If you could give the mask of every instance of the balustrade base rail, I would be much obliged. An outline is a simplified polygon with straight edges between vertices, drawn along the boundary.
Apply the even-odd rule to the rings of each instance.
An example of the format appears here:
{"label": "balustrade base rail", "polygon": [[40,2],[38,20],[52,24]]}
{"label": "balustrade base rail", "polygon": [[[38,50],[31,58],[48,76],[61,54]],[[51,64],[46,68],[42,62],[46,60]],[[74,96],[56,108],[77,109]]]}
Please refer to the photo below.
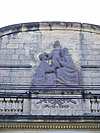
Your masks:
{"label": "balustrade base rail", "polygon": [[73,116],[75,115],[71,116],[70,115],[68,116],[64,116],[66,115],[61,116],[57,115],[49,116],[51,115],[44,115],[46,116],[42,115],[0,115],[0,122],[100,122],[100,115],[96,114],[98,115],[90,115],[86,114],[84,115],[79,115]]}

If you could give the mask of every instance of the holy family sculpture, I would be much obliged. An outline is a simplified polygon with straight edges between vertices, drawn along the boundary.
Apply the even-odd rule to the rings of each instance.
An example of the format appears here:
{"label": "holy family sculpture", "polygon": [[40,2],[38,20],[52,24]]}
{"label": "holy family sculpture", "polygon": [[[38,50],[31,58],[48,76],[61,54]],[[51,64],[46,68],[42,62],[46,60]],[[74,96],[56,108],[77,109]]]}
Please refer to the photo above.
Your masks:
{"label": "holy family sculpture", "polygon": [[68,48],[64,47],[66,48],[61,48],[61,46],[60,41],[56,40],[58,41],[55,41],[53,47],[55,48],[50,52],[52,53],[47,53],[45,52],[39,55],[39,58],[41,62],[40,63],[34,76],[34,78],[32,82],[33,84],[38,85],[78,85],[79,83],[79,73],[75,66],[75,65],[70,55],[69,56]]}

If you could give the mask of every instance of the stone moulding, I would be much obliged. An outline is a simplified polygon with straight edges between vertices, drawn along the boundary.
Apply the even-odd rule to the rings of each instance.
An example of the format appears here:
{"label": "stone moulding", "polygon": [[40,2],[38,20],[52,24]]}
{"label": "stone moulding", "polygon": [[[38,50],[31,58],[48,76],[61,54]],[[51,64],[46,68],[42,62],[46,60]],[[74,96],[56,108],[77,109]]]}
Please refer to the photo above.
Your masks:
{"label": "stone moulding", "polygon": [[4,35],[16,33],[21,32],[33,31],[48,30],[68,30],[79,31],[88,32],[100,34],[100,26],[98,25],[84,23],[72,22],[31,22],[29,23],[24,23],[16,24],[8,26],[7,26],[0,28],[0,37],[4,36]]}
{"label": "stone moulding", "polygon": [[47,123],[43,122],[45,123],[38,122],[37,124],[37,122],[33,123],[27,122],[22,123],[20,122],[16,122],[14,123],[0,123],[0,129],[3,129],[1,130],[6,129],[86,129],[90,130],[88,129],[92,130],[90,129],[100,130],[100,124],[98,123],[58,123],[60,122],[56,123],[51,123],[45,122]]}

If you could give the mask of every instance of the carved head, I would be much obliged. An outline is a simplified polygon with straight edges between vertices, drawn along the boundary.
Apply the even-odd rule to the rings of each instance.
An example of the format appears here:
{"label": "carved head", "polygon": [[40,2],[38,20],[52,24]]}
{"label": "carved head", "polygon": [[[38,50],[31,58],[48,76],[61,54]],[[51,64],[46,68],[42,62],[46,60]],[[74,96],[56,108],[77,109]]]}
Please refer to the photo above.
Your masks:
{"label": "carved head", "polygon": [[39,57],[40,61],[47,60],[47,58],[45,54],[40,54]]}
{"label": "carved head", "polygon": [[61,56],[65,56],[68,55],[68,48],[63,48],[61,51]]}
{"label": "carved head", "polygon": [[60,42],[61,41],[56,40],[58,41],[55,41],[53,46],[54,48],[58,48],[61,47]]}

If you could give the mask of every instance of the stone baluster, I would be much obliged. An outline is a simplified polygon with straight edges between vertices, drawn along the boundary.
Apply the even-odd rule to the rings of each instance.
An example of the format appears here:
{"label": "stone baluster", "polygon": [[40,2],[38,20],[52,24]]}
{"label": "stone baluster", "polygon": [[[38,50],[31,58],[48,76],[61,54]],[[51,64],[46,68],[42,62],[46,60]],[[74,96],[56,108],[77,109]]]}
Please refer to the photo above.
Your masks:
{"label": "stone baluster", "polygon": [[100,99],[97,99],[97,112],[100,112]]}
{"label": "stone baluster", "polygon": [[96,99],[91,99],[91,112],[96,112],[97,110],[97,104]]}
{"label": "stone baluster", "polygon": [[6,102],[5,111],[8,112],[11,110],[10,103],[10,98],[6,98],[5,100]]}
{"label": "stone baluster", "polygon": [[3,110],[4,113],[6,110],[6,101],[4,97],[2,104]]}
{"label": "stone baluster", "polygon": [[18,101],[18,109],[17,107],[18,112],[22,112],[23,110],[23,101],[24,100],[20,99]]}
{"label": "stone baluster", "polygon": [[14,98],[0,98],[0,112],[7,113],[12,113],[10,112],[14,113],[12,112],[17,113],[23,112],[23,99],[20,99],[16,98],[18,99]]}
{"label": "stone baluster", "polygon": [[15,102],[15,108],[16,106],[15,111],[17,114],[18,112],[18,97]]}
{"label": "stone baluster", "polygon": [[0,112],[4,111],[3,110],[3,100],[5,99],[1,98],[0,99]]}
{"label": "stone baluster", "polygon": [[12,98],[11,101],[12,99],[12,105],[11,110],[12,112],[16,112],[16,98]]}

